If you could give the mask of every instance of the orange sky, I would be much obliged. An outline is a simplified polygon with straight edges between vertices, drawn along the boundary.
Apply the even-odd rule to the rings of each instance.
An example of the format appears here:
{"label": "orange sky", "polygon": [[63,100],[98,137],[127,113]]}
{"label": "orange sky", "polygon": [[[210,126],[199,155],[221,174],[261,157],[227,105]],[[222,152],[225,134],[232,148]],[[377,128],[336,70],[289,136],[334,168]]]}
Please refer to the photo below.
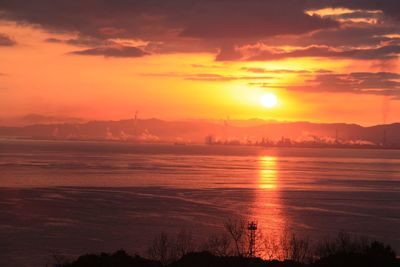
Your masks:
{"label": "orange sky", "polygon": [[[221,40],[206,36],[163,37],[161,41],[165,48],[151,49],[149,44],[155,40],[152,31],[140,32],[137,39],[123,34],[118,38],[118,30],[105,28],[114,35],[110,38],[100,38],[103,44],[76,44],[65,40],[94,38],[89,34],[54,23],[34,21],[26,11],[18,14],[22,8],[4,7],[0,5],[0,9],[11,14],[0,19],[0,118],[17,117],[32,113],[47,115],[101,120],[131,118],[137,109],[140,117],[157,117],[163,119],[219,119],[228,117],[236,119],[256,118],[294,121],[337,122],[347,122],[369,125],[383,123],[385,113],[387,122],[399,121],[400,116],[399,35],[391,32],[399,28],[392,20],[381,21],[361,19],[335,18],[337,14],[351,14],[357,9],[323,9],[306,13],[319,18],[327,18],[338,23],[334,29],[335,33],[354,28],[380,30],[382,40],[376,41],[376,34],[364,37],[366,42],[357,44],[349,37],[349,43],[338,44],[328,39],[331,29],[304,30],[301,36],[294,34],[264,33],[269,36],[244,37],[232,45],[231,36],[226,54]],[[273,92],[279,99],[278,107],[267,109],[260,104],[261,96],[267,92]],[[110,47],[124,51],[125,47],[139,48],[147,54],[138,56],[131,54],[119,56],[106,54]],[[378,16],[384,12],[366,7],[364,17]],[[393,52],[375,56],[389,46]],[[308,38],[315,38],[315,44],[304,42]],[[83,52],[99,48],[101,52]],[[324,39],[333,44],[321,44]],[[199,51],[187,51],[195,47]]]}

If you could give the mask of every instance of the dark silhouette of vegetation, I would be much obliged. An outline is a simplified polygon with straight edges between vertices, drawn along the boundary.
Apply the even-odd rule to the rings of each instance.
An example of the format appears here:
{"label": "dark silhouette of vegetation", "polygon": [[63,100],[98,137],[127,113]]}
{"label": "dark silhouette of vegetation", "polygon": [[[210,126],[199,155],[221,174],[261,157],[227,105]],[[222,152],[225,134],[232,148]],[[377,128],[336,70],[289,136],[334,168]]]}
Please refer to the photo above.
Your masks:
{"label": "dark silhouette of vegetation", "polygon": [[170,236],[164,233],[156,236],[147,251],[148,259],[137,255],[131,256],[121,250],[111,254],[102,253],[97,255],[89,254],[81,256],[75,261],[68,263],[63,256],[54,256],[55,266],[66,267],[156,267],[268,267],[363,267],[400,267],[400,259],[396,259],[396,254],[391,247],[376,241],[370,241],[366,238],[355,237],[343,232],[339,233],[335,239],[321,241],[315,244],[311,243],[308,238],[302,237],[286,231],[281,237],[275,238],[270,237],[264,238],[260,233],[257,237],[256,257],[250,257],[247,252],[249,241],[245,219],[230,219],[224,225],[226,233],[212,235],[200,245],[196,247],[190,232],[182,230],[175,236]]}
{"label": "dark silhouette of vegetation", "polygon": [[128,255],[125,251],[120,250],[112,254],[102,253],[98,255],[93,254],[89,254],[81,256],[75,261],[71,263],[63,265],[61,266],[70,267],[160,267],[162,266],[160,262],[147,259],[141,257],[137,255],[133,256]]}
{"label": "dark silhouette of vegetation", "polygon": [[195,248],[191,233],[183,229],[179,232],[175,238],[170,238],[167,234],[163,233],[155,237],[151,245],[147,251],[148,257],[153,260],[160,262],[164,266],[182,257],[187,254],[195,251]]}
{"label": "dark silhouette of vegetation", "polygon": [[272,261],[266,261],[260,258],[255,258],[235,256],[231,256],[219,257],[214,255],[209,252],[199,252],[186,255],[179,260],[173,263],[168,267],[233,267],[295,267],[301,267],[305,265],[291,261],[283,261],[281,262],[276,260]]}
{"label": "dark silhouette of vegetation", "polygon": [[[199,252],[191,252],[172,262],[167,265],[169,267],[348,267],[396,267],[400,266],[400,262],[395,256],[394,252],[388,247],[378,242],[373,242],[367,246],[365,251],[354,253],[343,253],[333,254],[308,264],[289,260],[280,261],[276,260],[264,260],[260,258],[254,258],[235,256],[217,256],[207,251]],[[137,255],[131,256],[122,251],[118,251],[113,254],[102,253],[98,255],[90,254],[81,256],[75,261],[71,263],[58,266],[69,267],[163,267],[161,262],[143,258]]]}
{"label": "dark silhouette of vegetation", "polygon": [[311,266],[320,267],[353,266],[356,267],[379,267],[400,266],[400,260],[396,258],[396,254],[391,247],[377,241],[368,242],[366,239],[358,239],[345,233],[340,233],[335,241],[326,241],[319,244],[317,250],[320,254],[319,259]]}
{"label": "dark silhouette of vegetation", "polygon": [[224,233],[220,234],[213,234],[205,241],[201,247],[201,251],[206,251],[216,256],[223,257],[227,257],[230,253],[231,241],[228,235]]}

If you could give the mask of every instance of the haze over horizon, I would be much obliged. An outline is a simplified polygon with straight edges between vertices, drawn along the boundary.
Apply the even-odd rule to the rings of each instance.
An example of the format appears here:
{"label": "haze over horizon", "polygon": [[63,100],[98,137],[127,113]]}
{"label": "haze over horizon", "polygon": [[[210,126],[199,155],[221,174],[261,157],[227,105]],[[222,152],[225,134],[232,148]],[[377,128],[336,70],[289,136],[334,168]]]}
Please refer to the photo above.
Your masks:
{"label": "haze over horizon", "polygon": [[46,114],[46,115],[32,113],[21,116],[9,117],[0,117],[0,127],[20,127],[43,124],[49,125],[70,124],[82,124],[95,121],[104,122],[110,121],[115,122],[131,120],[135,120],[135,114],[138,120],[158,120],[168,122],[195,122],[228,123],[234,126],[257,126],[270,123],[302,123],[325,124],[343,124],[358,125],[364,127],[369,127],[381,125],[398,124],[400,120],[391,122],[372,124],[363,124],[355,122],[331,121],[332,122],[302,120],[280,120],[256,117],[244,118],[233,118],[229,116],[211,119],[203,118],[185,118],[165,119],[157,117],[141,117],[136,113],[129,117],[110,119],[95,118],[95,119],[84,118],[52,115]]}
{"label": "haze over horizon", "polygon": [[168,120],[180,120],[190,118],[213,120],[229,117],[237,119],[261,118],[265,120],[357,123],[363,126],[397,122],[400,117],[400,68],[399,64],[400,42],[400,6],[396,0],[311,1],[307,0],[271,1],[153,1],[80,1],[72,4],[70,0],[61,0],[55,4],[50,0],[30,1],[0,1],[0,118],[12,118],[34,113],[48,116],[82,118],[89,120],[116,120],[133,117],[138,109],[141,117]]}

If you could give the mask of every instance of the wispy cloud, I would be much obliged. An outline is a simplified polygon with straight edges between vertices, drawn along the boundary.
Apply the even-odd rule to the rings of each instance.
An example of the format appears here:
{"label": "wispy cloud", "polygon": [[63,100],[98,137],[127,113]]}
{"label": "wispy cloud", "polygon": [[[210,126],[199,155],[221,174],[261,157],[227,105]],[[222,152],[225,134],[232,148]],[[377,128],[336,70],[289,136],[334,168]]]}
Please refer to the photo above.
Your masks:
{"label": "wispy cloud", "polygon": [[342,74],[330,73],[318,74],[312,79],[306,80],[302,85],[280,84],[282,85],[276,84],[260,83],[259,86],[268,87],[275,87],[282,88],[293,91],[297,91],[313,93],[329,92],[334,93],[346,93],[367,94],[391,96],[398,99],[400,95],[400,74],[389,72],[353,72],[355,73]]}
{"label": "wispy cloud", "polygon": [[236,60],[247,61],[266,61],[279,60],[289,58],[316,57],[323,58],[346,58],[362,60],[370,60],[377,59],[381,60],[397,58],[400,53],[400,45],[388,45],[375,48],[351,49],[335,49],[331,47],[323,46],[312,46],[300,49],[295,49],[291,51],[275,51],[271,49],[260,47],[253,47],[242,49],[238,49],[230,54],[225,52],[223,58],[219,55],[217,56],[217,60],[224,61]]}
{"label": "wispy cloud", "polygon": [[274,78],[273,76],[259,75],[255,76],[231,75],[225,75],[214,73],[199,73],[195,74],[185,73],[170,72],[167,72],[163,73],[145,73],[141,76],[163,77],[177,78],[181,78],[185,80],[202,81],[209,81],[222,82],[238,80],[266,80]]}
{"label": "wispy cloud", "polygon": [[70,54],[76,55],[93,56],[115,57],[124,58],[130,58],[141,57],[149,54],[141,49],[136,47],[126,46],[104,46],[102,47],[98,47],[82,50],[70,52]]}
{"label": "wispy cloud", "polygon": [[285,74],[304,74],[311,73],[311,71],[309,70],[301,70],[283,69],[271,69],[259,68],[243,67],[242,70],[253,73],[266,73]]}
{"label": "wispy cloud", "polygon": [[15,46],[17,43],[13,38],[5,34],[1,33],[0,34],[0,46]]}

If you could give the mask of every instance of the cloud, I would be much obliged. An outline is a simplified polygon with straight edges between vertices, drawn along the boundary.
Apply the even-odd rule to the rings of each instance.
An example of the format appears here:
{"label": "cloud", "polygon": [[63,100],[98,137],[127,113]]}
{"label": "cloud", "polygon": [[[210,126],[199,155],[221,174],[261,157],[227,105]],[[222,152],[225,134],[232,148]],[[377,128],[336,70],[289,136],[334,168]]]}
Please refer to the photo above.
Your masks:
{"label": "cloud", "polygon": [[271,79],[274,77],[268,76],[228,76],[217,74],[211,74],[205,73],[207,74],[201,74],[189,75],[185,78],[186,80],[205,81],[224,81],[243,80],[260,80]]}
{"label": "cloud", "polygon": [[290,46],[295,47],[322,46],[326,46],[338,49],[358,49],[400,44],[400,38],[398,33],[400,32],[400,23],[389,20],[385,20],[375,24],[360,22],[343,22],[339,28],[325,29],[315,31],[308,33],[297,35],[284,35],[261,39],[258,43],[268,47]]}
{"label": "cloud", "polygon": [[17,44],[15,40],[9,36],[5,34],[1,33],[0,34],[0,46],[13,46]]}
{"label": "cloud", "polygon": [[[398,99],[400,95],[400,74],[388,72],[353,72],[355,73],[343,74],[337,74],[333,73],[321,74],[316,75],[315,78],[305,81],[304,85],[299,86],[295,85],[277,86],[292,91],[315,92],[351,93],[366,94],[391,96]],[[267,87],[271,87],[271,85],[265,83],[261,86]]]}
{"label": "cloud", "polygon": [[0,6],[4,13],[3,17],[14,20],[40,25],[46,28],[63,31],[77,31],[83,35],[94,36],[102,38],[117,37],[124,37],[154,39],[173,33],[181,36],[211,39],[230,38],[251,38],[284,34],[298,34],[324,28],[328,28],[338,26],[335,21],[304,13],[305,1],[291,0],[281,1],[277,0],[261,1],[256,0],[238,1],[229,1],[199,0],[195,1],[177,0],[128,1],[124,0],[100,1],[83,0],[79,1],[61,0],[55,2],[51,0],[41,0],[29,3],[23,0],[14,0],[12,1],[1,1]]}
{"label": "cloud", "polygon": [[199,0],[196,5],[199,12],[194,12],[186,22],[183,31],[179,34],[182,36],[212,39],[219,39],[224,38],[235,39],[246,38],[244,39],[259,38],[284,34],[299,34],[319,29],[337,27],[338,23],[328,18],[327,19],[316,16],[311,16],[305,13],[303,9],[302,1],[295,1],[291,0],[283,1],[272,0],[268,1],[257,1],[252,0],[248,1],[205,1],[201,5]]}
{"label": "cloud", "polygon": [[366,22],[371,21],[373,22],[378,21],[384,19],[383,12],[377,11],[379,12],[374,11],[364,10],[356,10],[358,11],[353,11],[340,14],[332,15],[328,16],[335,19],[348,20],[352,20],[354,19],[363,21],[364,19]]}
{"label": "cloud", "polygon": [[111,41],[90,37],[81,37],[66,39],[62,39],[51,37],[53,38],[48,38],[44,41],[51,43],[62,43],[75,46],[81,46],[88,47],[92,46],[92,47],[109,45],[113,45],[116,43]]}
{"label": "cloud", "polygon": [[190,65],[194,68],[214,68],[219,69],[224,68],[226,67],[218,65],[214,65],[198,64],[192,64]]}
{"label": "cloud", "polygon": [[163,77],[177,78],[175,77],[181,78],[185,80],[204,81],[210,81],[221,82],[237,80],[266,80],[274,78],[275,77],[262,75],[263,76],[252,76],[228,75],[224,75],[213,73],[201,73],[193,74],[177,72],[167,72],[163,73],[145,73],[141,76]]}
{"label": "cloud", "polygon": [[399,38],[389,37],[390,34],[394,34],[400,32],[400,24],[392,25],[383,24],[373,25],[361,25],[352,23],[343,27],[339,29],[331,30],[318,31],[311,34],[308,39],[305,38],[297,44],[306,45],[312,44],[316,45],[339,46],[350,46],[354,47],[361,46],[375,46],[384,44],[386,42],[394,41]]}
{"label": "cloud", "polygon": [[392,17],[396,19],[400,19],[400,6],[398,0],[320,0],[316,1],[312,0],[308,0],[307,3],[308,7],[312,9],[321,8],[326,8],[330,7],[335,8],[347,8],[355,10],[380,10],[384,12],[384,14]]}
{"label": "cloud", "polygon": [[[27,1],[22,0],[0,1],[0,18],[41,27],[53,33],[74,33],[85,39],[83,44],[88,45],[93,41],[102,40],[110,40],[114,38],[142,40],[149,43],[148,52],[172,52],[201,51],[215,52],[224,45],[241,44],[248,44],[269,36],[306,33],[320,29],[327,29],[340,26],[337,22],[329,18],[324,18],[309,15],[304,12],[305,6],[304,0],[289,0],[283,1],[277,0],[261,1],[257,0],[237,1],[219,0],[197,0],[193,1],[181,0],[174,0],[128,1],[124,0],[104,1],[80,0],[81,1],[59,0],[55,2],[51,0]],[[50,37],[49,42],[67,42],[81,45],[82,40],[59,40]],[[94,48],[100,44],[92,44]]]}
{"label": "cloud", "polygon": [[82,50],[70,52],[70,54],[78,55],[93,56],[115,57],[124,58],[122,57],[130,58],[143,57],[141,56],[150,55],[146,52],[145,52],[139,48],[135,47],[127,46],[104,46],[102,47],[98,47]]}
{"label": "cloud", "polygon": [[[249,45],[262,44],[269,46],[291,45],[305,48],[295,51],[278,53],[265,51],[244,60],[270,60],[291,57],[308,57],[314,51],[316,57],[375,59],[382,55],[384,59],[391,58],[396,54],[399,38],[388,35],[398,33],[400,27],[396,20],[400,17],[398,0],[270,0],[266,1],[254,0],[168,0],[104,0],[100,1],[84,0],[77,1],[65,0],[40,0],[36,1],[15,0],[11,1],[0,1],[0,18],[44,28],[52,33],[75,33],[78,38],[66,39],[50,38],[46,41],[88,47],[88,49],[74,52],[76,54],[122,56],[125,49],[103,48],[114,46],[114,39],[143,41],[146,45],[139,48],[147,53],[205,52],[215,53],[217,61],[243,60],[243,56],[239,48]],[[325,16],[308,13],[308,11],[332,7],[344,7],[352,10],[344,14]],[[357,19],[375,19],[378,23],[353,23]],[[127,56],[141,55],[139,51],[130,51]],[[323,45],[330,48],[309,48]],[[110,53],[102,52],[106,50],[115,51]]]}
{"label": "cloud", "polygon": [[[312,46],[300,49],[295,49],[291,51],[274,50],[262,47],[245,47],[236,49],[236,53],[232,59],[227,56],[223,57],[224,61],[236,60],[247,61],[266,61],[279,60],[289,58],[314,57],[321,58],[346,58],[362,60],[384,60],[397,58],[400,53],[400,45],[388,45],[375,48],[355,49],[348,49],[340,50],[325,46]],[[217,55],[216,59],[221,61],[221,57]]]}
{"label": "cloud", "polygon": [[205,81],[231,81],[237,78],[236,77],[219,75],[220,74],[196,74],[194,75],[189,75],[184,79],[186,80]]}
{"label": "cloud", "polygon": [[253,68],[243,67],[242,70],[253,73],[264,73],[287,74],[307,74],[311,72],[312,71],[306,70],[300,70],[282,69],[271,69],[257,68]]}

